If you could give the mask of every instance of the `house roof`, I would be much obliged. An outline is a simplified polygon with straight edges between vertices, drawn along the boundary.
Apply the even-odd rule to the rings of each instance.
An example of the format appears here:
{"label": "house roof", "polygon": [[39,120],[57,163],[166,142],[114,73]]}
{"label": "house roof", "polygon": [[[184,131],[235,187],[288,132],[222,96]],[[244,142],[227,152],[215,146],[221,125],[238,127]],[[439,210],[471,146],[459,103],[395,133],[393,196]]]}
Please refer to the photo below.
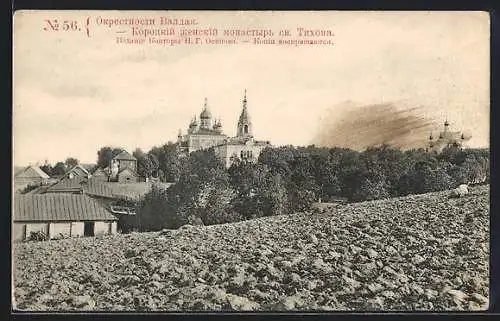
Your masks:
{"label": "house roof", "polygon": [[70,173],[76,174],[78,176],[87,176],[89,175],[89,171],[86,168],[79,164],[78,164],[72,168],[63,175],[63,178],[69,176]]}
{"label": "house roof", "polygon": [[48,188],[47,191],[48,193],[57,192],[59,193],[64,192],[77,192],[82,189],[81,183],[86,180],[85,179],[84,177],[77,177],[79,178],[69,179],[63,179]]}
{"label": "house roof", "polygon": [[82,193],[94,196],[110,198],[114,197],[112,189],[107,185],[103,182],[93,180],[81,179],[65,179],[50,187],[46,191],[46,193]]}
{"label": "house roof", "polygon": [[126,167],[124,168],[120,170],[119,170],[118,174],[122,174],[123,172],[127,171],[134,176],[137,176],[137,174],[134,170],[129,167]]}
{"label": "house roof", "polygon": [[16,195],[14,199],[14,210],[13,219],[17,222],[43,222],[66,221],[97,221],[118,220],[107,209],[97,201],[85,195],[65,194],[36,194],[32,195]]}
{"label": "house roof", "polygon": [[122,151],[122,152],[115,156],[113,159],[118,160],[132,160],[136,161],[137,159],[129,153],[126,151]]}
{"label": "house roof", "polygon": [[96,169],[92,174],[94,176],[108,176],[106,170],[100,167]]}
{"label": "house roof", "polygon": [[39,178],[48,179],[49,177],[46,173],[37,166],[30,165],[21,170],[17,173],[15,175],[16,178]]}
{"label": "house roof", "polygon": [[151,190],[153,184],[157,184],[161,188],[165,189],[171,186],[171,183],[159,183],[147,182],[125,183],[118,183],[114,182],[110,183],[102,183],[111,189],[112,193],[115,198],[130,199],[136,200],[140,198],[146,194]]}
{"label": "house roof", "polygon": [[92,180],[90,180],[85,183],[84,181],[82,184],[83,189],[84,193],[93,196],[112,198],[114,197],[112,189],[110,188],[109,187],[106,183]]}
{"label": "house roof", "polygon": [[91,172],[96,166],[96,164],[85,163],[81,163],[80,165],[85,168],[88,172]]}

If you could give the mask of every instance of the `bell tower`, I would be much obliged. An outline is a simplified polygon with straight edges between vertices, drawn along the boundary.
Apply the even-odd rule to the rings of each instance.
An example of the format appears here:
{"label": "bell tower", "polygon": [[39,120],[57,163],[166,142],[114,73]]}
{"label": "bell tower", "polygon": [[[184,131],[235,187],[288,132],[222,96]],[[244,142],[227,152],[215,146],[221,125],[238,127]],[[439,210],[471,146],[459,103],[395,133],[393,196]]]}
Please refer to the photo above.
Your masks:
{"label": "bell tower", "polygon": [[249,113],[248,112],[247,105],[246,88],[245,90],[243,102],[243,109],[241,113],[238,121],[237,130],[237,137],[246,138],[248,138],[253,137],[252,126],[252,125]]}

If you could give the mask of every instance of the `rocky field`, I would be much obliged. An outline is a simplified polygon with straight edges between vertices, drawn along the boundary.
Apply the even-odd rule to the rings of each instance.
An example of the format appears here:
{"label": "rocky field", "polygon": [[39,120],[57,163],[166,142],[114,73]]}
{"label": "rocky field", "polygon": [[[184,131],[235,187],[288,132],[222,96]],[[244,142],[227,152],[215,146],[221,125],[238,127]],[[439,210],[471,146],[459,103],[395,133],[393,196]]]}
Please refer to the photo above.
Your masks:
{"label": "rocky field", "polygon": [[472,188],[470,194],[462,198],[448,199],[449,192],[443,192],[338,206],[324,211],[266,218],[232,224],[204,227],[185,226],[179,230],[54,241],[14,244],[14,307],[25,310],[133,310],[137,311],[222,310],[422,310],[478,310],[488,308],[489,283],[489,186]]}

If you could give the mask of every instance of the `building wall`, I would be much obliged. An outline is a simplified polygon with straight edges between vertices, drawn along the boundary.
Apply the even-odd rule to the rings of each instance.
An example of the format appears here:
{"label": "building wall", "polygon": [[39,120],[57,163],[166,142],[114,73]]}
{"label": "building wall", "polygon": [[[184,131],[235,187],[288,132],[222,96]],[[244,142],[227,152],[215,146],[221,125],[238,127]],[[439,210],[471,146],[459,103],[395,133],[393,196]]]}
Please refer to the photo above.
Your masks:
{"label": "building wall", "polygon": [[[49,235],[51,239],[65,238],[69,237],[84,236],[84,222],[59,222],[57,223],[50,223],[49,228]],[[62,233],[62,238],[61,236]]]}
{"label": "building wall", "polygon": [[49,233],[50,239],[66,238],[71,236],[71,223],[67,222],[62,222],[64,223],[50,223],[49,226]]}
{"label": "building wall", "polygon": [[223,135],[189,135],[188,140],[188,144],[189,148],[188,149],[189,153],[190,153],[197,150],[204,149],[205,149],[222,144],[226,139],[227,137]]}
{"label": "building wall", "polygon": [[111,229],[111,234],[113,234],[113,223],[115,226],[115,234],[116,232],[116,222],[108,222],[98,221],[100,222],[95,222],[94,227],[94,235],[99,235],[110,234],[110,227]]}
{"label": "building wall", "polygon": [[13,241],[24,241],[26,236],[24,232],[25,224],[19,223],[14,223],[12,229],[12,235]]}
{"label": "building wall", "polygon": [[[14,241],[23,241],[29,238],[31,232],[42,231],[50,236],[50,239],[60,239],[62,234],[64,238],[69,237],[80,237],[84,236],[84,222],[58,222],[56,223],[14,223],[12,230],[12,237]],[[94,234],[96,235],[109,234],[111,228],[111,234],[117,234],[117,221],[112,222],[95,222],[94,227]],[[24,231],[26,227],[26,234]]]}
{"label": "building wall", "polygon": [[129,182],[137,182],[138,180],[138,178],[134,175],[127,171],[125,171],[118,174],[118,182],[124,183]]}
{"label": "building wall", "polygon": [[117,223],[116,221],[114,222],[109,223],[111,224],[111,234],[116,234],[117,232]]}
{"label": "building wall", "polygon": [[29,237],[31,232],[40,232],[40,231],[46,234],[48,234],[48,224],[46,223],[29,223],[27,224],[26,225],[26,237]]}
{"label": "building wall", "polygon": [[72,222],[71,225],[71,236],[74,237],[83,236],[84,234],[84,223],[82,222]]}
{"label": "building wall", "polygon": [[128,167],[129,168],[130,168],[134,171],[136,171],[136,161],[132,160],[119,160],[119,169],[121,170]]}
{"label": "building wall", "polygon": [[39,185],[47,181],[41,178],[14,178],[14,190],[22,190],[25,188],[29,185]]}
{"label": "building wall", "polygon": [[216,155],[222,159],[225,163],[227,168],[231,166],[231,159],[234,154],[241,159],[241,154],[250,152],[252,157],[250,160],[256,162],[261,152],[267,145],[246,145],[243,144],[239,145],[225,145],[214,147]]}

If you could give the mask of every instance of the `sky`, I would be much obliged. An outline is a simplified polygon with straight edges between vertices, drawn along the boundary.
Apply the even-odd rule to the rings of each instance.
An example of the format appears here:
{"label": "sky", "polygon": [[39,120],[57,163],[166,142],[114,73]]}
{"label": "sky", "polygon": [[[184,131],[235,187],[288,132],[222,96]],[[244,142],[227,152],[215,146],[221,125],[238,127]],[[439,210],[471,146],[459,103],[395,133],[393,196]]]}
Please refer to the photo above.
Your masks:
{"label": "sky", "polygon": [[[191,118],[201,112],[205,97],[212,115],[221,118],[224,133],[234,137],[245,88],[255,137],[278,145],[319,145],[348,147],[361,149],[375,143],[392,142],[401,148],[421,147],[430,131],[437,133],[447,118],[453,130],[466,132],[471,137],[467,144],[472,147],[489,147],[490,107],[489,16],[483,12],[180,12],[18,11],[14,17],[13,52],[13,161],[16,166],[48,160],[52,164],[71,156],[85,163],[94,163],[101,146],[119,146],[131,151],[138,147],[144,150],[175,140],[179,129],[185,132]],[[123,29],[129,36],[131,28],[97,26],[98,17],[157,17],[161,16],[197,18],[200,28],[268,28],[274,30],[304,28],[334,30],[334,46],[223,45],[175,46],[153,45],[125,45],[116,43],[116,32]],[[90,38],[83,32],[45,31],[45,19],[75,20],[83,27],[88,16],[91,22]]]}

